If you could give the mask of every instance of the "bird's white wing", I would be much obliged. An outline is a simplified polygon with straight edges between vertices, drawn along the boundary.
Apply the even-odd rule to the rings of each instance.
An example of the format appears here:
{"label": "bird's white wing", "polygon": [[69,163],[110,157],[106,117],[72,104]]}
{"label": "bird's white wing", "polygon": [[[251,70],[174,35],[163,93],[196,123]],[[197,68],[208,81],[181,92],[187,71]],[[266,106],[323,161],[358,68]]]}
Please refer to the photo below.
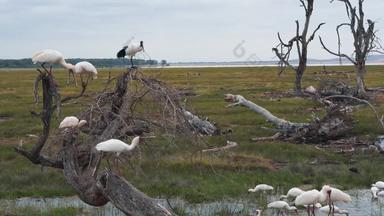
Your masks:
{"label": "bird's white wing", "polygon": [[83,61],[78,63],[75,65],[75,72],[78,73],[86,73],[90,74],[97,75],[97,70],[94,66],[94,65],[87,61]]}
{"label": "bird's white wing", "polygon": [[131,37],[128,41],[123,44],[123,47],[126,47],[130,45],[133,41],[134,37]]}
{"label": "bird's white wing", "polygon": [[68,116],[70,117],[65,117],[61,123],[60,122],[59,128],[67,128],[76,127],[78,125],[79,121],[79,119],[77,117],[73,116]]}
{"label": "bird's white wing", "polygon": [[99,151],[108,152],[122,152],[126,148],[126,144],[123,142],[119,140],[115,139],[111,139],[97,144],[95,148]]}
{"label": "bird's white wing", "polygon": [[35,54],[34,53],[32,57],[32,61],[35,65],[38,61],[39,62],[40,57],[41,59],[40,54],[41,56],[44,52],[44,50],[37,52]]}
{"label": "bird's white wing", "polygon": [[39,62],[42,63],[46,62],[47,63],[58,63],[63,59],[64,59],[63,55],[59,52],[55,50],[49,49],[45,49],[33,55],[32,60],[35,63]]}

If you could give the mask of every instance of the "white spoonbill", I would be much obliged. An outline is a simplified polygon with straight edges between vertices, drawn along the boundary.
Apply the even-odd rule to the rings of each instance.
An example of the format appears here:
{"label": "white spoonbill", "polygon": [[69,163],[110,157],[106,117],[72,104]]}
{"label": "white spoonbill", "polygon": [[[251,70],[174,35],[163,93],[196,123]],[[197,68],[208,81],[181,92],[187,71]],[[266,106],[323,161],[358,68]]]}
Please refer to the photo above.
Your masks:
{"label": "white spoonbill", "polygon": [[282,214],[282,210],[293,211],[295,211],[297,214],[297,208],[294,206],[289,206],[289,204],[287,202],[283,201],[275,201],[270,203],[266,206],[269,208],[278,210],[278,216],[281,212]]}
{"label": "white spoonbill", "polygon": [[[139,143],[141,140],[142,139],[138,136],[137,136],[132,139],[131,144],[127,144],[124,142],[120,140],[116,139],[112,139],[99,143],[95,146],[95,148],[97,151],[102,153],[107,152],[116,153],[116,159],[118,158],[121,153],[130,151],[134,149]],[[95,174],[97,165],[94,170],[93,175]],[[107,160],[108,164],[110,163]],[[102,157],[103,156],[99,157],[102,158]]]}
{"label": "white spoonbill", "polygon": [[383,197],[384,195],[384,191],[379,191],[378,193],[377,191],[377,196]]}
{"label": "white spoonbill", "polygon": [[117,57],[119,58],[123,58],[126,56],[130,57],[131,65],[132,69],[134,67],[133,62],[133,57],[139,52],[144,51],[143,41],[140,41],[140,44],[138,44],[130,42],[126,45],[117,53]]}
{"label": "white spoonbill", "polygon": [[[318,190],[314,189],[315,190],[306,191],[296,197],[295,202],[295,206],[306,206],[307,208],[307,212],[308,216],[313,215],[315,215],[315,205],[317,205],[317,203],[321,203],[326,201],[327,199],[327,197],[331,191],[332,190],[324,191],[326,190],[322,190],[320,193]],[[312,210],[311,208],[312,206]]]}
{"label": "white spoonbill", "polygon": [[[93,79],[97,79],[97,74],[98,74],[97,70],[94,65],[87,61],[83,61],[76,63],[70,70],[69,68],[68,84],[70,79],[70,74],[72,74],[76,86],[77,86],[77,82],[74,74],[79,74],[83,85],[89,84],[88,83],[88,81],[90,77]],[[84,84],[82,75],[87,75],[87,79],[85,83]]]}
{"label": "white spoonbill", "polygon": [[295,198],[304,192],[304,191],[299,188],[295,187],[294,187],[289,190],[288,191],[286,195],[283,195],[279,198],[282,199],[286,199],[291,198],[289,197]]}
{"label": "white spoonbill", "polygon": [[253,188],[248,189],[248,192],[252,192],[263,191],[273,190],[274,188],[272,186],[265,184],[259,184],[257,185]]}
{"label": "white spoonbill", "polygon": [[73,65],[66,62],[63,56],[59,51],[51,49],[45,49],[35,53],[32,57],[32,61],[34,64],[39,63],[40,63],[41,67],[42,67],[47,71],[49,71],[45,68],[45,64],[50,64],[50,73],[53,64],[59,64],[65,68],[69,70],[70,69],[72,69]]}
{"label": "white spoonbill", "polygon": [[378,187],[372,186],[370,190],[371,190],[372,195],[372,199],[377,199],[378,197],[378,192],[381,191],[377,188]]}
{"label": "white spoonbill", "polygon": [[255,212],[254,216],[261,216],[261,214],[262,210],[258,209],[255,211]]}
{"label": "white spoonbill", "polygon": [[[331,191],[327,199],[329,203],[330,209],[330,211],[334,212],[335,212],[334,203],[337,202],[341,201],[342,202],[351,202],[352,200],[350,196],[346,193],[336,188],[328,186],[329,185],[324,185],[322,189],[322,191],[326,191],[328,193],[330,189]],[[332,212],[328,212],[330,213]]]}
{"label": "white spoonbill", "polygon": [[380,190],[383,189],[384,189],[384,182],[382,181],[378,181],[374,184],[371,185],[374,187],[376,187],[380,189]]}
{"label": "white spoonbill", "polygon": [[71,128],[79,127],[77,128],[79,128],[85,125],[88,122],[85,120],[79,120],[77,117],[73,116],[68,116],[63,119],[59,126],[60,129]]}
{"label": "white spoonbill", "polygon": [[[348,211],[344,209],[341,209],[336,206],[334,206],[334,213],[337,214],[341,215],[344,214],[347,216],[349,215]],[[325,213],[329,213],[330,211],[329,205],[327,205],[320,208],[321,213],[322,212]]]}

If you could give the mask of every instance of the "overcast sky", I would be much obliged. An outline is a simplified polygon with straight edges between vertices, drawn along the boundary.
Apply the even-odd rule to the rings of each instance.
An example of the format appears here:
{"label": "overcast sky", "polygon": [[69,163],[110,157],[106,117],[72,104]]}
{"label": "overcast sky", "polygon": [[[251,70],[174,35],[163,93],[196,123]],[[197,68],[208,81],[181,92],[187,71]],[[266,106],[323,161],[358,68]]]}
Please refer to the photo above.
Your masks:
{"label": "overcast sky", "polygon": [[[277,42],[276,32],[280,31],[284,38],[288,39],[292,37],[295,30],[295,19],[302,20],[304,13],[297,0],[118,0],[0,0],[0,58],[28,58],[36,51],[47,48],[57,49],[68,58],[80,57],[93,58],[114,58],[117,52],[126,41],[133,37],[136,41],[143,40],[145,49],[152,59],[165,59],[171,62],[184,61],[239,61],[258,58],[265,60],[274,59],[271,49]],[[339,2],[330,4],[328,0],[316,0],[312,23],[313,29],[321,22],[327,22],[319,33],[330,47],[336,48],[336,39],[335,26],[347,19],[343,4]],[[384,38],[383,0],[366,0],[365,8],[367,17],[376,21],[380,36]],[[322,50],[317,39],[311,45],[309,58],[332,58],[326,52]],[[349,31],[344,31],[345,39],[344,49],[347,53],[351,53]],[[245,52],[233,52],[239,46],[243,47]]]}

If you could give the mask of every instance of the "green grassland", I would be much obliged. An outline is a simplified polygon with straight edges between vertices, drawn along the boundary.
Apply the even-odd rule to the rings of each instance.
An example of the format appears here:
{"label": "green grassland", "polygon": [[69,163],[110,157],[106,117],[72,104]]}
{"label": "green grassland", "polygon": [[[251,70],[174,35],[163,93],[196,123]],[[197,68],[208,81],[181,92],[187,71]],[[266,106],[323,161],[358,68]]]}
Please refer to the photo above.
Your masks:
{"label": "green grassland", "polygon": [[[378,153],[357,153],[347,156],[319,150],[312,144],[294,144],[277,141],[255,143],[249,140],[253,137],[273,135],[274,131],[263,129],[271,126],[259,115],[243,107],[225,108],[227,104],[223,100],[224,93],[240,94],[266,108],[279,117],[292,121],[306,122],[311,119],[311,109],[322,105],[307,98],[291,97],[275,97],[292,89],[293,72],[288,72],[278,78],[276,68],[264,67],[260,68],[195,68],[173,69],[145,69],[144,74],[157,78],[175,87],[192,89],[198,96],[188,97],[188,103],[193,112],[201,116],[207,116],[221,127],[229,127],[233,129],[233,134],[219,137],[204,137],[210,146],[223,146],[228,139],[238,142],[239,146],[227,152],[192,157],[191,148],[179,142],[175,148],[168,148],[163,155],[153,158],[145,150],[140,162],[140,172],[127,165],[124,169],[124,176],[142,191],[153,197],[181,197],[191,202],[199,202],[233,198],[250,197],[246,190],[258,183],[267,183],[284,188],[305,185],[319,186],[326,183],[339,185],[343,188],[366,187],[378,179],[384,179],[384,173],[377,170],[384,170],[384,158]],[[66,196],[76,194],[65,182],[62,171],[34,165],[14,152],[13,147],[18,145],[20,139],[24,139],[24,146],[28,148],[33,142],[33,138],[26,138],[26,134],[38,134],[42,127],[40,121],[30,115],[29,110],[40,110],[40,105],[35,105],[33,99],[33,83],[37,73],[31,70],[4,70],[0,72],[0,158],[0,198],[10,199],[25,196]],[[370,109],[363,107],[354,114],[356,126],[350,135],[366,136],[373,138],[383,132]],[[369,66],[365,83],[370,87],[384,86],[383,66]],[[110,72],[115,75],[124,69],[100,69],[98,79],[91,82],[87,93],[101,90]],[[67,73],[62,70],[55,70],[55,76],[63,96],[76,94],[79,90],[73,86],[66,86]],[[80,100],[73,104],[63,104],[63,115],[76,115],[86,106],[86,102]],[[317,86],[319,77],[313,73],[320,71],[321,67],[310,67],[304,77],[304,86],[312,85]],[[375,104],[380,112],[384,114],[384,109],[379,96]],[[328,68],[343,71],[352,69],[348,67]],[[360,173],[349,172],[350,167],[356,167]],[[322,78],[342,78],[342,76],[322,76]],[[60,119],[53,118],[53,126],[57,125]],[[353,74],[348,80],[353,84]]]}

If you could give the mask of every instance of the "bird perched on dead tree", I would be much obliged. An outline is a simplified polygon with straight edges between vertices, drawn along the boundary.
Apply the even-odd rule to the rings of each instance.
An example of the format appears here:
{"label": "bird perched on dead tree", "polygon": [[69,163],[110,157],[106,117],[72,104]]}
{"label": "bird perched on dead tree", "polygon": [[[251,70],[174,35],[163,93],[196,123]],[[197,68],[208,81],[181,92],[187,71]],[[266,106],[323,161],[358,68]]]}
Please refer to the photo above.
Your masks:
{"label": "bird perched on dead tree", "polygon": [[123,47],[117,54],[118,59],[119,58],[123,58],[126,56],[130,57],[131,67],[134,68],[133,59],[134,56],[138,53],[142,51],[144,51],[143,41],[140,41],[140,44],[138,44],[130,42],[124,46]]}

